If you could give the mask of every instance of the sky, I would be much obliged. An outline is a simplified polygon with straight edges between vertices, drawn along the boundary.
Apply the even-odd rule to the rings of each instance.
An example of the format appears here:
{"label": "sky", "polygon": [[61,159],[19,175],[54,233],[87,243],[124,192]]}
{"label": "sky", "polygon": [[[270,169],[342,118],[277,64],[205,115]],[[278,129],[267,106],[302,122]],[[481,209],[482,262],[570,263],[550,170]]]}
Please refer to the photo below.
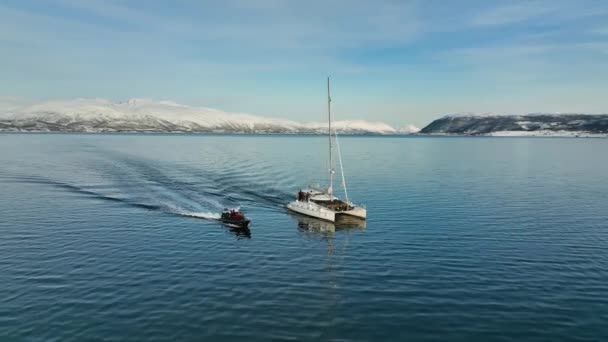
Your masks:
{"label": "sky", "polygon": [[4,0],[0,4],[0,96],[41,100],[97,97],[120,101],[135,97],[170,100],[186,104],[302,121],[319,121],[325,119],[325,78],[331,74],[333,109],[338,118],[382,121],[398,127],[412,123],[421,127],[444,114],[464,112],[526,113],[535,112],[565,112],[608,113],[608,0],[510,0],[410,0],[393,1],[341,0],[226,0],[222,1]]}

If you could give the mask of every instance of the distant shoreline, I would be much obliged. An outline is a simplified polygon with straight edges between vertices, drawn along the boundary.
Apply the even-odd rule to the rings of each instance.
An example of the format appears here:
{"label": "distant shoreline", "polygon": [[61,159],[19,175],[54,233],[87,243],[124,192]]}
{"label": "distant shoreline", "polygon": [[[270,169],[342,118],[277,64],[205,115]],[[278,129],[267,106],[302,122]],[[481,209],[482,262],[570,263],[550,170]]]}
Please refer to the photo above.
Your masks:
{"label": "distant shoreline", "polygon": [[[347,133],[339,134],[340,136],[349,138],[354,137],[413,138],[604,138],[608,138],[608,133],[601,133],[597,134],[585,132],[553,132],[542,131],[538,132],[532,131],[504,131],[482,134],[442,133],[399,133],[391,134],[363,133],[359,134]],[[182,135],[187,136],[246,136],[250,137],[261,136],[267,136],[314,137],[324,137],[323,133],[272,133],[226,132],[171,132],[149,131],[96,132],[78,131],[6,131],[0,130],[0,135],[15,135],[19,134],[28,135],[127,135],[166,135],[177,136]]]}
{"label": "distant shoreline", "polygon": [[[317,136],[322,137],[328,133],[287,133],[249,132],[174,132],[152,131],[102,131],[98,132],[82,131],[18,131],[0,130],[0,134],[74,134],[97,135],[187,135],[234,136],[308,136],[312,137]],[[364,137],[368,136],[379,137],[394,137],[415,136],[419,134],[411,133],[408,134],[404,133],[385,134],[375,133],[342,133],[338,132],[339,136],[344,137]]]}

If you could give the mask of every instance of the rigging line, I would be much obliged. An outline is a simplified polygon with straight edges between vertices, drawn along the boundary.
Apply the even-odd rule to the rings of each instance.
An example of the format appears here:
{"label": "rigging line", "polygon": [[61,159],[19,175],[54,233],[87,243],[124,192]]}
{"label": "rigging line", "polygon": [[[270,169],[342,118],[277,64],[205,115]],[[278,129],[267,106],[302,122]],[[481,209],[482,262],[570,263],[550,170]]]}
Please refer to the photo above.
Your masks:
{"label": "rigging line", "polygon": [[344,173],[342,160],[341,155],[340,145],[338,139],[337,129],[336,128],[334,132],[335,137],[337,150],[338,154],[338,158],[340,166],[343,190],[344,190],[345,198],[347,203],[349,202],[348,197],[346,183]]}
{"label": "rigging line", "polygon": [[327,82],[327,99],[328,121],[328,133],[329,155],[329,182],[328,195],[333,198],[333,174],[334,172],[333,168],[332,149],[332,145],[331,132],[332,128],[331,121],[331,103],[330,82],[330,78],[328,75]]}

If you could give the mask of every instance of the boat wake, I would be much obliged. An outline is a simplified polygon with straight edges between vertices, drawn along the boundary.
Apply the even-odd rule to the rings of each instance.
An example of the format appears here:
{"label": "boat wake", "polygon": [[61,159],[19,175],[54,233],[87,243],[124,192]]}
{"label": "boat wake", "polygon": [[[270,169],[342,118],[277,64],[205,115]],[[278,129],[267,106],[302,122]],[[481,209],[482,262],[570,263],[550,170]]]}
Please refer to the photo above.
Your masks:
{"label": "boat wake", "polygon": [[[1,180],[6,181],[22,183],[39,184],[50,186],[74,193],[91,197],[102,200],[122,203],[131,206],[149,210],[156,210],[171,214],[182,216],[211,220],[219,220],[221,216],[220,212],[210,211],[192,211],[180,207],[189,203],[182,203],[162,201],[162,199],[148,202],[143,201],[139,201],[135,198],[123,197],[119,195],[109,195],[93,189],[101,187],[97,186],[91,186],[89,187],[79,186],[38,176],[23,176],[15,175],[13,176],[2,176]],[[238,211],[240,207],[231,208]]]}
{"label": "boat wake", "polygon": [[175,164],[129,155],[114,151],[96,150],[92,158],[85,163],[81,163],[67,172],[48,172],[44,174],[24,174],[0,172],[0,182],[17,182],[48,185],[66,191],[96,199],[115,202],[148,210],[161,211],[168,214],[211,220],[220,220],[222,209],[249,206],[265,207],[274,210],[281,210],[279,204],[283,203],[288,195],[277,191],[268,191],[268,184],[272,182],[265,174],[244,165],[238,172],[215,168],[194,167],[190,165]]}
{"label": "boat wake", "polygon": [[221,214],[212,212],[174,212],[177,214],[183,216],[197,218],[211,220],[218,220],[221,218]]}

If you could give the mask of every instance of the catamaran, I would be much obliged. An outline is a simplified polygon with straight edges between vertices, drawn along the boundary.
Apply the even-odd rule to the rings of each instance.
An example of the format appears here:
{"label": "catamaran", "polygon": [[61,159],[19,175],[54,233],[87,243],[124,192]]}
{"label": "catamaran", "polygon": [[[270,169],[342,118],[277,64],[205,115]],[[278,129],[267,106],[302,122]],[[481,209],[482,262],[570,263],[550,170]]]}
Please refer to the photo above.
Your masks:
{"label": "catamaran", "polygon": [[[327,82],[328,128],[329,160],[329,184],[327,188],[318,187],[318,186],[299,191],[295,200],[287,204],[287,208],[295,212],[312,217],[329,221],[334,222],[342,216],[354,217],[365,220],[366,218],[366,208],[353,204],[348,198],[348,194],[346,186],[339,143],[338,141],[337,130],[334,129],[332,135],[331,106],[330,79],[328,76]],[[345,198],[342,200],[334,196],[333,183],[335,173],[333,153],[334,141],[337,149],[337,154],[340,168],[342,184]]]}

